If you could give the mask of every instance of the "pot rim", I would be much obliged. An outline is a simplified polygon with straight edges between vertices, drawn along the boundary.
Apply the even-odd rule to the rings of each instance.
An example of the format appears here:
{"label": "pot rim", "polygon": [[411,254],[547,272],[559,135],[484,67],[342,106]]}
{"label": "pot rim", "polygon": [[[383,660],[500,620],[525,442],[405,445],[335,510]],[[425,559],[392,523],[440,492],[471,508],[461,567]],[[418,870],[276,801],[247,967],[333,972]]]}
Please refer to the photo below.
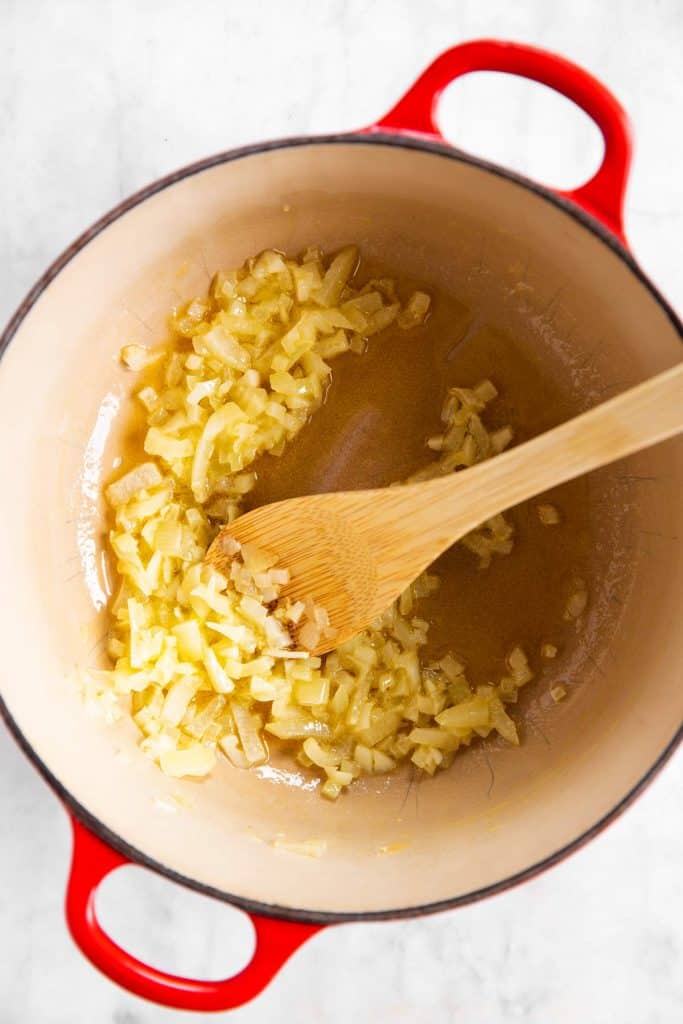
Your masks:
{"label": "pot rim", "polygon": [[[270,151],[313,145],[348,144],[377,145],[428,152],[469,165],[517,184],[571,216],[613,251],[648,291],[662,309],[683,342],[683,324],[673,309],[618,238],[597,219],[566,198],[520,174],[420,134],[377,131],[290,137],[231,149],[189,164],[150,183],[115,206],[76,238],[49,266],[26,295],[0,335],[0,361],[29,312],[50,284],[75,256],[112,223],[145,200],[184,179],[219,165]],[[0,693],[0,716],[26,756],[73,816],[103,841],[136,865],[145,867],[177,883],[253,914],[278,919],[323,925],[346,922],[391,920],[415,917],[468,905],[511,888],[539,875],[578,850],[614,822],[654,779],[683,740],[683,723],[664,749],[635,785],[597,822],[557,850],[526,868],[492,884],[462,895],[421,905],[383,911],[339,912],[318,911],[267,904],[226,892],[182,874],[139,851],[88,811],[54,775],[25,737]]]}

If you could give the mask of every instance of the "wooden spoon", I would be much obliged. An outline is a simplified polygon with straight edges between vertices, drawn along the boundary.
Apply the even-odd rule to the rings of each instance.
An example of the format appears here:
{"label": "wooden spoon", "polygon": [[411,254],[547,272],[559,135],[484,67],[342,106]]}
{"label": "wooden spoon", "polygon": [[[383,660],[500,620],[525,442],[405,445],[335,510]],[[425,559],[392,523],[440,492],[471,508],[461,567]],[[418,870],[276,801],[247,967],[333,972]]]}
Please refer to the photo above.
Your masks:
{"label": "wooden spoon", "polygon": [[335,636],[322,640],[312,653],[321,654],[349,639],[382,613],[433,560],[460,538],[496,514],[564,482],[675,435],[683,429],[683,363],[569,421],[510,450],[466,470],[428,481],[397,487],[303,496],[259,507],[223,528],[207,552],[207,561],[223,572],[231,557],[223,548],[228,537],[278,555],[278,566],[290,569],[291,581],[282,591],[283,596],[304,600],[309,598],[327,610]]}

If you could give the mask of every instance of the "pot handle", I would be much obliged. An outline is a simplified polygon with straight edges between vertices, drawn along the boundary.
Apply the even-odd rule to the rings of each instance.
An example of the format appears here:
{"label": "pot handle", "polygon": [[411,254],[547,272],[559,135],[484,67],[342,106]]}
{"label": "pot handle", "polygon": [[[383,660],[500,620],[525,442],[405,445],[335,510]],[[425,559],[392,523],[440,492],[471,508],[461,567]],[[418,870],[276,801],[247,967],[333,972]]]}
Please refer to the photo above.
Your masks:
{"label": "pot handle", "polygon": [[98,885],[111,872],[131,861],[107,845],[72,816],[73,838],[72,861],[66,896],[66,917],[68,926],[75,943],[90,962],[110,979],[128,991],[158,1004],[180,1009],[204,1012],[226,1010],[241,1006],[257,996],[269,983],[293,952],[323,926],[264,917],[249,912],[256,934],[256,946],[252,960],[239,974],[224,980],[194,980],[165,973],[142,962],[128,953],[112,940],[101,927],[96,917],[95,898]]}
{"label": "pot handle", "polygon": [[629,119],[619,102],[603,84],[582,68],[555,54],[523,44],[493,40],[480,40],[465,43],[445,51],[427,68],[408,91],[384,117],[366,130],[370,132],[389,130],[430,136],[444,142],[436,120],[438,100],[444,89],[454,80],[467,73],[479,71],[505,72],[525,77],[550,87],[571,100],[593,120],[601,131],[604,142],[604,158],[595,175],[581,187],[570,191],[555,190],[559,195],[574,202],[599,220],[624,242],[623,223],[623,205],[631,157],[632,144]]}

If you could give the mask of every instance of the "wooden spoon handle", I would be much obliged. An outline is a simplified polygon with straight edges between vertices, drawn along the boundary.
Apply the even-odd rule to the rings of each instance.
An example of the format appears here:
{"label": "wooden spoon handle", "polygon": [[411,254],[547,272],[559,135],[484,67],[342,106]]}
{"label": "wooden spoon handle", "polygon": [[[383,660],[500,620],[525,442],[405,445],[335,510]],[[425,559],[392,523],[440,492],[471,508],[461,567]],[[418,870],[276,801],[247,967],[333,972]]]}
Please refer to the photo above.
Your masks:
{"label": "wooden spoon handle", "polygon": [[[668,438],[683,430],[683,362],[571,420],[466,472],[412,486],[415,490],[415,507],[419,509],[420,526],[435,531],[435,544],[445,547],[490,517],[562,483]],[[444,532],[450,532],[450,540],[445,544]]]}

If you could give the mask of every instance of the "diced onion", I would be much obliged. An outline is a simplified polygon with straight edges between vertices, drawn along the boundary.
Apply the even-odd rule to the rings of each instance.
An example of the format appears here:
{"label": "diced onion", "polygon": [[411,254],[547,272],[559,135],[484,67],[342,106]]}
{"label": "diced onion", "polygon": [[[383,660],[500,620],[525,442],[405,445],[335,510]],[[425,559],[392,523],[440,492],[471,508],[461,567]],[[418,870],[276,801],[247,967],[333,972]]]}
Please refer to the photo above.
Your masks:
{"label": "diced onion", "polygon": [[[112,628],[107,647],[115,666],[88,685],[111,716],[124,700],[143,735],[141,747],[170,777],[202,777],[211,771],[219,751],[239,770],[264,763],[269,755],[267,740],[285,742],[303,766],[318,773],[323,797],[334,800],[361,775],[383,775],[406,759],[429,774],[448,766],[460,747],[495,730],[509,743],[519,743],[516,727],[506,708],[533,675],[523,650],[514,648],[498,684],[471,687],[463,661],[452,652],[431,663],[423,656],[430,622],[420,614],[419,601],[438,590],[439,578],[425,573],[369,628],[321,660],[307,652],[333,633],[326,610],[306,601],[294,604],[279,598],[290,577],[269,552],[227,541],[225,576],[205,565],[203,558],[221,520],[232,521],[256,483],[255,461],[264,453],[281,454],[324,400],[331,372],[329,362],[346,351],[363,352],[373,336],[391,326],[407,331],[425,321],[432,302],[426,292],[415,291],[403,305],[391,279],[377,279],[360,288],[355,284],[358,248],[349,245],[328,261],[313,247],[298,262],[270,249],[236,269],[217,273],[207,297],[192,300],[172,313],[173,338],[167,348],[153,352],[126,345],[120,357],[131,369],[146,369],[154,361],[156,378],[137,393],[148,420],[143,449],[150,456],[107,487],[106,496],[115,516],[110,540],[122,586],[111,608]],[[511,427],[487,430],[487,406],[498,394],[493,382],[486,380],[448,391],[441,413],[442,427],[426,447],[438,455],[412,479],[428,479],[471,466],[502,451],[512,440]],[[483,566],[512,549],[513,529],[500,514],[462,540]],[[275,848],[318,856],[322,841],[293,842],[277,838]],[[576,611],[580,595],[586,593],[576,585],[566,608]]]}
{"label": "diced onion", "polygon": [[162,751],[159,756],[159,763],[162,771],[172,777],[202,777],[208,775],[213,769],[216,758],[215,752],[207,747],[196,743],[186,749],[172,749]]}
{"label": "diced onion", "polygon": [[536,508],[539,520],[544,526],[556,525],[560,523],[560,515],[558,509],[552,504],[545,503],[543,504],[539,504]]}
{"label": "diced onion", "polygon": [[567,621],[578,620],[585,610],[588,600],[588,594],[585,582],[581,579],[577,578],[573,582],[571,591],[567,599],[564,611],[564,619]]}
{"label": "diced onion", "polygon": [[162,476],[156,464],[152,462],[144,462],[130,471],[106,489],[106,496],[109,503],[116,508],[128,502],[136,494],[140,491],[154,487],[162,482]]}
{"label": "diced onion", "polygon": [[158,361],[163,357],[163,351],[151,351],[142,346],[132,344],[122,347],[120,355],[121,360],[128,369],[138,372]]}

